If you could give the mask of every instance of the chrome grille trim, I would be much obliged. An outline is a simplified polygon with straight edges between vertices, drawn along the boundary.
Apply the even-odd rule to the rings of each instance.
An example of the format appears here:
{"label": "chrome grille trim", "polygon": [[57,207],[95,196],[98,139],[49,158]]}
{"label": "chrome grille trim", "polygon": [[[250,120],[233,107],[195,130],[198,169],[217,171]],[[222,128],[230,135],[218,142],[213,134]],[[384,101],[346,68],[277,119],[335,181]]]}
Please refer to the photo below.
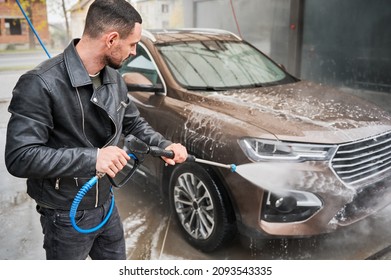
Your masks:
{"label": "chrome grille trim", "polygon": [[339,146],[331,162],[331,165],[335,172],[345,184],[356,184],[385,172],[391,169],[391,132],[387,132],[370,138],[363,139],[359,141],[343,144]]}

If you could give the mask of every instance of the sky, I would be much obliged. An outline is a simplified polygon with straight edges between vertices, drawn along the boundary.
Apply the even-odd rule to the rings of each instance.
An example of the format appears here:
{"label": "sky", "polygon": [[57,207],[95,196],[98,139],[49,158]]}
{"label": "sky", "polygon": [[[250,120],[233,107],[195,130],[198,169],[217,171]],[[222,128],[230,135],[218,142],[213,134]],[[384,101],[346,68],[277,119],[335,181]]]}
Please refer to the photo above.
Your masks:
{"label": "sky", "polygon": [[[51,24],[62,22],[64,22],[64,17],[61,10],[59,9],[61,0],[46,0],[47,4],[48,22]],[[72,7],[78,0],[65,0],[66,6],[68,8]]]}

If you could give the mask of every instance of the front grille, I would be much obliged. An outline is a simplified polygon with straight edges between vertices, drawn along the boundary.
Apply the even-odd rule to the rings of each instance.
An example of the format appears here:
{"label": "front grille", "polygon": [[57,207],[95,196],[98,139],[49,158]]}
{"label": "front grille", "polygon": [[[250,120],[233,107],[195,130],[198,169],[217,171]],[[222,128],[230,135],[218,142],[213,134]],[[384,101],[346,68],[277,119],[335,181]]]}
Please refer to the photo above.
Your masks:
{"label": "front grille", "polygon": [[385,134],[379,135],[359,141],[346,144],[339,146],[335,155],[332,161],[332,166],[336,173],[342,181],[348,184],[356,184],[370,178],[374,177],[383,173],[387,170],[391,169],[391,131]]}

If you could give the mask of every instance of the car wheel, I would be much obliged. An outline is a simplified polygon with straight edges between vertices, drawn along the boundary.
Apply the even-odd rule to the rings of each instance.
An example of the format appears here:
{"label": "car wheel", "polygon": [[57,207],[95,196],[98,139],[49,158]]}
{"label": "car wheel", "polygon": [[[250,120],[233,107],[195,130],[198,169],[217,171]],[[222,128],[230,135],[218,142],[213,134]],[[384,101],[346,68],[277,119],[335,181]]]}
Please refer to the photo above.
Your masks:
{"label": "car wheel", "polygon": [[184,163],[177,166],[171,177],[169,195],[170,206],[175,219],[182,233],[186,239],[192,246],[205,252],[210,252],[215,250],[230,240],[235,236],[236,230],[230,204],[225,198],[224,193],[220,190],[216,181],[206,170],[197,164]]}

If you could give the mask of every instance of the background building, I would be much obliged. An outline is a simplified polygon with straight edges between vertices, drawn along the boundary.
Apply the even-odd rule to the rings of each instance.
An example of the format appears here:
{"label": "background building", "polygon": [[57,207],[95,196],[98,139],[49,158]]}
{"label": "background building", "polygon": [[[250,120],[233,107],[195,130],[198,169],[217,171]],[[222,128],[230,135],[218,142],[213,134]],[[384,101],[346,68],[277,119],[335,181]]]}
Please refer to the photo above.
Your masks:
{"label": "background building", "polygon": [[[0,0],[0,50],[5,49],[28,48],[34,48],[39,42],[35,37],[15,0]],[[50,44],[50,38],[47,15],[46,0],[21,0],[26,13],[45,44]]]}
{"label": "background building", "polygon": [[[143,27],[148,29],[163,28],[168,28],[177,25],[170,20],[174,16],[175,12],[174,6],[177,1],[173,0],[135,0],[131,2],[138,11],[139,11],[143,18]],[[181,15],[183,15],[183,11],[180,9],[176,11]]]}
{"label": "background building", "polygon": [[70,28],[71,38],[77,38],[81,37],[84,28],[86,16],[88,11],[89,6],[90,6],[93,1],[91,0],[78,0],[76,4],[69,9],[70,17]]}

